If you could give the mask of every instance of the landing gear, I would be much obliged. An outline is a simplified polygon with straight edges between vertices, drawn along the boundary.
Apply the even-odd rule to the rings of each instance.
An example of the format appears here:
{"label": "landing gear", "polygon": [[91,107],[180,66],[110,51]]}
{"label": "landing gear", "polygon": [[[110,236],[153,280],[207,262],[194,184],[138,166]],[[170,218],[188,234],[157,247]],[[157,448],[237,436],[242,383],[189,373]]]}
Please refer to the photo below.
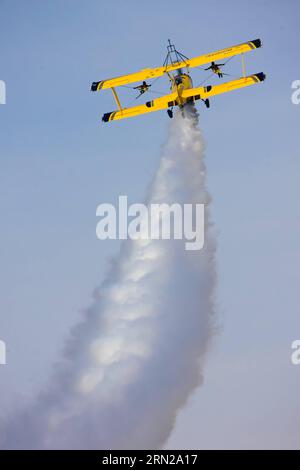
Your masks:
{"label": "landing gear", "polygon": [[209,108],[210,108],[210,104],[209,99],[206,99],[202,101],[204,102],[206,107]]}
{"label": "landing gear", "polygon": [[173,118],[173,110],[172,109],[168,109],[167,112],[169,117],[172,118]]}

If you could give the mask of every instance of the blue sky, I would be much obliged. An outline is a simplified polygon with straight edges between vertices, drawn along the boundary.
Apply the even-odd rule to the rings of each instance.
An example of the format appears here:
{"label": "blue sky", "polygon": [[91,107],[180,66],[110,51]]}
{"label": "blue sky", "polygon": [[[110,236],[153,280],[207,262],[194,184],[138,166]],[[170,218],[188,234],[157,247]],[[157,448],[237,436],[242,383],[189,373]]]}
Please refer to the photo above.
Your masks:
{"label": "blue sky", "polygon": [[[126,194],[131,202],[142,202],[157,166],[169,123],[165,112],[103,125],[100,115],[115,108],[110,92],[90,93],[90,82],[152,66],[158,66],[163,61],[168,37],[186,56],[198,55],[260,37],[264,48],[246,55],[248,73],[264,71],[268,77],[264,84],[214,98],[208,111],[201,106],[200,124],[205,137],[208,184],[213,200],[213,216],[218,236],[218,320],[220,330],[207,362],[204,386],[196,392],[179,417],[168,447],[197,448],[261,446],[299,447],[299,405],[300,367],[290,365],[291,341],[300,338],[299,302],[299,169],[299,129],[300,107],[291,103],[291,81],[300,79],[298,42],[300,5],[296,0],[283,1],[154,1],[146,5],[137,1],[105,3],[97,0],[28,1],[2,0],[0,4],[0,77],[7,85],[7,105],[0,105],[0,206],[1,220],[0,243],[0,339],[7,341],[8,365],[0,368],[1,403],[0,416],[35,394],[45,383],[71,326],[78,321],[80,311],[90,304],[93,290],[104,279],[108,261],[119,250],[119,241],[100,242],[95,235],[97,205],[102,202],[116,202],[119,195]],[[240,59],[232,59],[227,72],[239,75]],[[168,83],[163,77],[155,85],[156,91],[168,90]],[[195,86],[203,80],[203,71],[192,72]],[[134,99],[125,89],[120,96],[129,103]]]}

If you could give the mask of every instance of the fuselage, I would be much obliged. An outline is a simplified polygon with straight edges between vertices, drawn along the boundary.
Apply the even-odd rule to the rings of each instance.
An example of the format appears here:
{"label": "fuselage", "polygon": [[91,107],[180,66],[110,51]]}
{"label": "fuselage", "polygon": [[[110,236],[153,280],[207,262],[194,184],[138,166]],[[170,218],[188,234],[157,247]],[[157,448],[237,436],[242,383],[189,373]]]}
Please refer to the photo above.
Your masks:
{"label": "fuselage", "polygon": [[179,106],[182,106],[188,102],[188,100],[182,97],[182,93],[183,91],[188,89],[193,88],[193,83],[191,78],[188,74],[184,73],[183,73],[179,70],[177,74],[171,79],[171,88],[172,92],[177,93],[178,96],[177,99]]}

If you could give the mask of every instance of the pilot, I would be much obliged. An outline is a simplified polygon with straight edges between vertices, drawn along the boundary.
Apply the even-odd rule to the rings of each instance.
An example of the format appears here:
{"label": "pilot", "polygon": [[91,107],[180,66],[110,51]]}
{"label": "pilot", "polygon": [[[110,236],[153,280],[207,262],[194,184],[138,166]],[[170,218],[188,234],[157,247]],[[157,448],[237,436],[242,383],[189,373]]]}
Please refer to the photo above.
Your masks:
{"label": "pilot", "polygon": [[211,69],[213,72],[213,73],[217,74],[219,78],[222,78],[223,76],[223,74],[220,68],[221,67],[225,65],[226,64],[217,64],[214,62],[212,62],[210,67],[209,67],[203,70],[207,70],[206,71]]}

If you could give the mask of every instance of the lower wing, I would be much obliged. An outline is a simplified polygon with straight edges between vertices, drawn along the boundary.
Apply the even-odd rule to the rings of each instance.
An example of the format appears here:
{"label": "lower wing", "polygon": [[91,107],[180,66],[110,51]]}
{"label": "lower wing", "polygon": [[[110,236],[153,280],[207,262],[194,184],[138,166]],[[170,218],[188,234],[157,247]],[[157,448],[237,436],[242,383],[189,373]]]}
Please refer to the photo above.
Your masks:
{"label": "lower wing", "polygon": [[176,99],[177,95],[176,93],[170,93],[172,94],[165,95],[161,97],[141,105],[136,106],[127,108],[123,108],[122,110],[109,112],[104,114],[101,121],[108,122],[113,120],[117,120],[125,118],[133,117],[138,115],[160,110],[170,108],[170,102],[172,102]]}
{"label": "lower wing", "polygon": [[[264,73],[259,73],[224,83],[218,85],[187,89],[182,92],[181,97],[183,99],[191,102],[202,99],[204,100],[213,96],[249,86],[262,82],[265,78]],[[123,108],[122,110],[105,113],[101,119],[105,122],[109,122],[113,120],[118,120],[164,109],[180,105],[177,93],[171,93],[138,106],[127,108]]]}
{"label": "lower wing", "polygon": [[219,84],[220,85],[202,87],[189,89],[182,91],[182,97],[186,99],[191,97],[195,100],[200,99],[206,99],[219,94],[230,92],[234,90],[242,88],[256,84],[261,82],[265,80],[265,73],[258,73],[246,77],[242,77],[238,79],[231,81]]}

